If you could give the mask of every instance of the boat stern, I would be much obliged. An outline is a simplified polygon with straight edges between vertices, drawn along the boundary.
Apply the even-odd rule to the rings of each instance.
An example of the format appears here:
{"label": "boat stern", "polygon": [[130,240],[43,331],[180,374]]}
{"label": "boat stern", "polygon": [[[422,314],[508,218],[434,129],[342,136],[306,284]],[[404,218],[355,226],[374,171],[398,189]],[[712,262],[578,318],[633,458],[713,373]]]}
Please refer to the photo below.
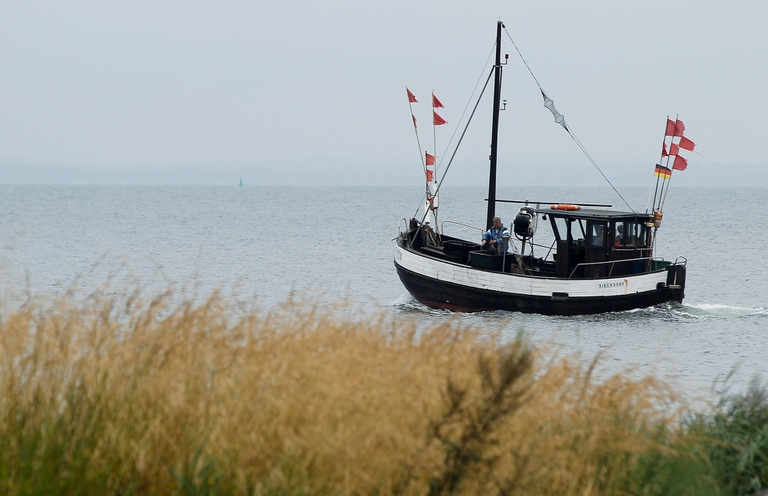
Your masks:
{"label": "boat stern", "polygon": [[683,263],[675,263],[667,267],[667,275],[666,286],[671,294],[669,301],[681,303],[683,302],[686,278],[686,265]]}

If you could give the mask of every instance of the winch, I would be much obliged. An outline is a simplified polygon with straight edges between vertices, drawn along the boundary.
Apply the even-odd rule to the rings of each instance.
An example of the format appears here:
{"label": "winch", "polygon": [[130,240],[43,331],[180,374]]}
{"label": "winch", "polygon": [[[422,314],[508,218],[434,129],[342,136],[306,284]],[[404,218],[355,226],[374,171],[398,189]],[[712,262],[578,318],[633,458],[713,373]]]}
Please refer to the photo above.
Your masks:
{"label": "winch", "polygon": [[520,208],[513,222],[513,228],[515,235],[523,239],[531,238],[534,235],[535,227],[533,223],[533,219],[535,215],[535,209],[532,207],[525,206]]}

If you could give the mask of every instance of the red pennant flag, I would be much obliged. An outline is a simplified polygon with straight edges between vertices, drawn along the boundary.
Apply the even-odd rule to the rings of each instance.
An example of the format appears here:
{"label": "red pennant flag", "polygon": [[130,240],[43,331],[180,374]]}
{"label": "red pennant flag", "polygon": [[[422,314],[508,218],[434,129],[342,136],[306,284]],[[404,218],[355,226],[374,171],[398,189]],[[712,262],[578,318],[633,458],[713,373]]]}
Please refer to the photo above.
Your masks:
{"label": "red pennant flag", "polygon": [[414,127],[417,127],[417,120],[413,114],[412,115],[412,116]]}
{"label": "red pennant flag", "polygon": [[667,119],[667,123],[665,135],[668,136],[675,136],[675,134],[676,130],[674,121]]}
{"label": "red pennant flag", "polygon": [[677,156],[679,153],[679,147],[677,144],[671,143],[670,148],[669,155],[673,156]]}
{"label": "red pennant flag", "polygon": [[409,103],[418,103],[418,102],[414,94],[406,87],[408,99]]}
{"label": "red pennant flag", "polygon": [[677,136],[681,136],[682,137],[685,130],[685,127],[682,121],[678,119],[677,121],[676,119],[676,129],[678,133]]}
{"label": "red pennant flag", "polygon": [[425,152],[426,156],[426,165],[428,166],[435,165],[435,157],[427,152]]}
{"label": "red pennant flag", "polygon": [[432,94],[433,102],[433,108],[444,108],[443,104],[441,103],[434,94]]}
{"label": "red pennant flag", "polygon": [[430,169],[426,169],[426,174],[427,182],[432,182],[434,177],[434,171]]}
{"label": "red pennant flag", "polygon": [[673,169],[682,171],[686,169],[688,164],[687,165],[687,161],[684,157],[678,156],[676,156],[675,159],[673,166]]}
{"label": "red pennant flag", "polygon": [[436,125],[442,125],[447,124],[447,121],[446,121],[435,112],[433,110],[433,124]]}
{"label": "red pennant flag", "polygon": [[669,119],[667,121],[666,136],[683,136],[685,127],[681,120],[673,121]]}
{"label": "red pennant flag", "polygon": [[689,139],[682,136],[679,143],[679,147],[689,151],[693,151],[695,147],[695,143],[693,142]]}
{"label": "red pennant flag", "polygon": [[669,153],[667,151],[666,145],[667,144],[663,143],[662,152],[662,157],[669,156]]}

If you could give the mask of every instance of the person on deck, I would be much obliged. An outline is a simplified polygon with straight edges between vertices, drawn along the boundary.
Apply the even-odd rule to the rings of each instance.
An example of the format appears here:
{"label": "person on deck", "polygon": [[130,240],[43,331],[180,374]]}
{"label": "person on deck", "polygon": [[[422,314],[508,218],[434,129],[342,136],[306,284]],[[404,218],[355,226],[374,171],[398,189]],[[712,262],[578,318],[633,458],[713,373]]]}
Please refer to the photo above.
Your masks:
{"label": "person on deck", "polygon": [[493,226],[488,231],[483,234],[482,245],[483,249],[487,249],[491,252],[497,254],[502,254],[507,252],[508,244],[510,236],[508,229],[504,227],[499,217],[493,217]]}

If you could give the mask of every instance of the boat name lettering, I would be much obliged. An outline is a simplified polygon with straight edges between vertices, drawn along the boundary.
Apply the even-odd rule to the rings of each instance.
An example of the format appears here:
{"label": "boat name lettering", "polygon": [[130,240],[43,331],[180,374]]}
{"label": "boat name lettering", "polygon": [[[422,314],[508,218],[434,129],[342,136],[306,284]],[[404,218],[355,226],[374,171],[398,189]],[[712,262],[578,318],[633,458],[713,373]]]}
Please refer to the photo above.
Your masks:
{"label": "boat name lettering", "polygon": [[623,281],[622,282],[602,283],[599,284],[598,287],[601,288],[622,287],[627,283]]}

